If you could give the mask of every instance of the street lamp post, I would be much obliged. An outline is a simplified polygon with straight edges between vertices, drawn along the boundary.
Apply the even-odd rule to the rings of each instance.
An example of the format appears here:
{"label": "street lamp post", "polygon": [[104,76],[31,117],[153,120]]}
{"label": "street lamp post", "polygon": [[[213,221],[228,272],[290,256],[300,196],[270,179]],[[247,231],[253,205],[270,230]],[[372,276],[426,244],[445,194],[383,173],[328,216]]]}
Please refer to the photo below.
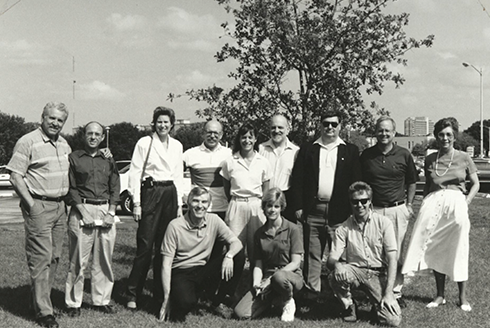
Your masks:
{"label": "street lamp post", "polygon": [[480,157],[484,157],[483,148],[483,137],[484,139],[483,132],[483,68],[477,69],[474,65],[463,62],[462,65],[465,67],[472,67],[480,76]]}

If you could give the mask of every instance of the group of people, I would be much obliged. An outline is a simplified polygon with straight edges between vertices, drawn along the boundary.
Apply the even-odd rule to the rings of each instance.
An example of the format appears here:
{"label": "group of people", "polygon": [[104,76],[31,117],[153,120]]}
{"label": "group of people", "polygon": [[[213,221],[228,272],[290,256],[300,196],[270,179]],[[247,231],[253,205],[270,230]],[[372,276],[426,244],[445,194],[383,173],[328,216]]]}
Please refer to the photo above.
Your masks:
{"label": "group of people", "polygon": [[[459,125],[454,118],[441,119],[433,128],[440,149],[426,158],[424,197],[407,251],[402,248],[410,218],[415,215],[412,207],[418,175],[410,151],[394,144],[396,125],[392,118],[383,115],[376,122],[377,144],[363,151],[341,139],[342,114],[328,109],[320,116],[320,138],[297,147],[288,138],[289,122],[282,114],[270,118],[270,140],[258,145],[255,125],[245,122],[237,131],[232,150],[221,145],[222,125],[216,120],[208,121],[204,128],[203,143],[184,152],[181,144],[170,135],[175,123],[175,113],[171,108],[157,107],[153,113],[151,135],[140,139],[134,148],[129,175],[129,189],[134,202],[133,217],[138,222],[136,254],[126,287],[127,308],[134,310],[141,306],[143,289],[153,257],[153,301],[159,308],[159,320],[183,321],[200,299],[205,298],[215,307],[231,304],[238,318],[256,318],[273,307],[281,309],[281,321],[293,321],[296,308],[295,297],[300,290],[305,298],[318,300],[321,290],[321,276],[324,251],[328,245],[327,267],[330,271],[328,282],[342,309],[340,316],[346,321],[357,321],[356,303],[351,294],[351,288],[362,288],[373,304],[373,312],[380,323],[395,326],[401,323],[401,308],[406,306],[402,293],[404,275],[418,271],[433,270],[438,294],[426,307],[433,308],[446,303],[444,292],[446,276],[458,283],[460,308],[471,312],[465,289],[468,276],[469,228],[468,207],[479,188],[475,165],[467,154],[453,148]],[[119,177],[110,151],[98,148],[104,139],[103,125],[91,121],[84,127],[85,149],[73,152],[59,134],[69,114],[62,103],[48,103],[43,111],[40,128],[22,137],[17,143],[9,166],[12,184],[20,197],[26,232],[26,254],[32,282],[32,299],[37,322],[44,327],[58,327],[49,296],[60,253],[67,219],[68,225],[70,266],[66,284],[65,302],[69,316],[79,316],[83,296],[84,270],[92,253],[92,300],[95,308],[105,313],[115,312],[110,303],[114,280],[111,263],[116,231],[114,217],[119,194]],[[250,290],[241,297],[236,291],[248,257],[250,265]],[[189,168],[193,187],[187,198],[188,212],[182,215],[184,168]],[[464,188],[467,176],[472,184],[468,193]],[[72,205],[67,217],[66,205]]]}

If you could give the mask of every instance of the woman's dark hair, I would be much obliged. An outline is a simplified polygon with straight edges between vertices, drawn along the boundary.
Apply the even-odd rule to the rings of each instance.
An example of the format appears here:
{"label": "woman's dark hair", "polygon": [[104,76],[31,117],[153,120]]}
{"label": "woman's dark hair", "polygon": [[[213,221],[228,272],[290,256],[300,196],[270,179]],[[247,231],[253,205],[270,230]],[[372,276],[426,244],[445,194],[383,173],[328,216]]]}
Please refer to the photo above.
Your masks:
{"label": "woman's dark hair", "polygon": [[175,113],[173,109],[161,106],[159,106],[154,110],[153,115],[153,119],[151,124],[152,130],[154,133],[156,130],[155,125],[157,120],[160,116],[165,115],[169,117],[172,125],[172,129],[173,129],[175,121]]}
{"label": "woman's dark hair", "polygon": [[434,128],[434,136],[437,137],[437,136],[443,129],[447,127],[451,127],[453,131],[455,137],[456,137],[459,131],[459,124],[457,120],[453,117],[449,117],[441,119],[435,123]]}
{"label": "woman's dark hair", "polygon": [[[250,122],[246,122],[240,127],[236,136],[235,137],[233,147],[233,152],[239,152],[241,149],[240,138],[249,132],[251,132],[256,139],[258,135],[256,127],[251,123]],[[254,150],[258,152],[258,142],[256,141],[254,145]]]}

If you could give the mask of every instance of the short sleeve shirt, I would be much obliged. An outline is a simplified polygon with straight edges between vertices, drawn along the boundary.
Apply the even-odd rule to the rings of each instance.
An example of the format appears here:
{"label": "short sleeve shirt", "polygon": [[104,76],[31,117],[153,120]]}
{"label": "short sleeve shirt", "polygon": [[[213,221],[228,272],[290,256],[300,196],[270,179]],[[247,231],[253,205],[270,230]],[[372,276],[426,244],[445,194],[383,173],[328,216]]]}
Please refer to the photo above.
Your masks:
{"label": "short sleeve shirt", "polygon": [[203,143],[199,146],[191,148],[184,152],[183,159],[186,165],[190,169],[192,185],[202,187],[208,190],[211,196],[211,203],[208,209],[208,212],[223,212],[227,210],[228,202],[224,191],[222,178],[219,174],[225,160],[230,157],[232,153],[230,149],[219,145],[213,150],[208,149]]}
{"label": "short sleeve shirt", "polygon": [[337,259],[341,258],[348,263],[360,267],[364,267],[379,268],[387,265],[386,253],[392,251],[397,251],[397,244],[393,225],[390,219],[377,213],[371,211],[370,216],[365,223],[363,228],[358,224],[353,215],[352,215],[335,231],[335,237],[330,255],[332,258]]}
{"label": "short sleeve shirt", "polygon": [[59,136],[57,140],[53,142],[44,132],[41,127],[20,138],[15,145],[12,157],[7,166],[7,169],[20,175],[23,177],[30,193],[41,196],[52,197],[63,197],[68,193],[69,187],[69,162],[68,157],[71,152],[71,148],[63,137]]}
{"label": "short sleeve shirt", "polygon": [[287,138],[285,148],[280,152],[275,148],[271,140],[266,141],[259,146],[259,153],[266,158],[267,158],[271,166],[272,173],[270,183],[271,188],[275,187],[285,191],[289,189],[290,185],[290,178],[294,164],[294,163],[299,147],[288,140]]}
{"label": "short sleeve shirt", "polygon": [[[258,229],[254,236],[255,260],[262,260],[262,261],[265,272],[273,272],[285,266],[290,263],[293,254],[303,254],[304,252],[302,237],[298,227],[291,222],[283,218],[281,226],[278,230],[277,228],[275,235],[267,229],[267,224]],[[301,270],[299,269],[295,271],[301,275]]]}
{"label": "short sleeve shirt", "polygon": [[380,206],[385,206],[405,199],[405,193],[406,185],[415,184],[418,178],[417,171],[412,156],[408,150],[399,146],[395,145],[387,154],[383,154],[377,145],[364,150],[360,158],[363,180],[371,186],[373,190],[373,204]]}
{"label": "short sleeve shirt", "polygon": [[219,240],[230,244],[238,239],[220,217],[212,213],[207,213],[200,226],[194,226],[190,220],[188,214],[184,216],[176,218],[169,223],[163,241],[160,254],[173,258],[172,269],[179,268],[189,268],[197,266],[204,266],[209,260],[215,241]]}
{"label": "short sleeve shirt", "polygon": [[237,152],[227,159],[224,163],[220,174],[231,183],[230,193],[232,196],[248,198],[249,197],[262,197],[262,184],[271,179],[271,171],[269,161],[257,152],[248,167],[239,152]]}
{"label": "short sleeve shirt", "polygon": [[[450,165],[448,159],[437,161],[437,153],[433,153],[427,156],[425,162],[425,172],[426,178],[432,182],[429,192],[436,191],[436,190],[449,188],[458,189],[465,192],[465,182],[467,175],[477,172],[476,166],[468,154],[462,151],[454,150],[454,155]],[[437,174],[436,174],[436,162],[437,164]]]}

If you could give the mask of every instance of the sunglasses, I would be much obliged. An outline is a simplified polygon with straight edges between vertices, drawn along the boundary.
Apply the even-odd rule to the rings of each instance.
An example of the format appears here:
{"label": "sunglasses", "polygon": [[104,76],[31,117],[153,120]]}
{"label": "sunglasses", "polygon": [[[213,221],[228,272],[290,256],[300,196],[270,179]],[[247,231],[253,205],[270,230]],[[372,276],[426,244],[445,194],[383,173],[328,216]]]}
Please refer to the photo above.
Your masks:
{"label": "sunglasses", "polygon": [[366,205],[369,200],[371,199],[368,198],[364,198],[360,199],[351,199],[350,202],[352,205],[358,205],[359,203],[359,201],[362,205]]}
{"label": "sunglasses", "polygon": [[322,123],[323,127],[327,127],[332,126],[334,128],[335,128],[340,124],[337,122],[332,122],[326,121],[322,121]]}

